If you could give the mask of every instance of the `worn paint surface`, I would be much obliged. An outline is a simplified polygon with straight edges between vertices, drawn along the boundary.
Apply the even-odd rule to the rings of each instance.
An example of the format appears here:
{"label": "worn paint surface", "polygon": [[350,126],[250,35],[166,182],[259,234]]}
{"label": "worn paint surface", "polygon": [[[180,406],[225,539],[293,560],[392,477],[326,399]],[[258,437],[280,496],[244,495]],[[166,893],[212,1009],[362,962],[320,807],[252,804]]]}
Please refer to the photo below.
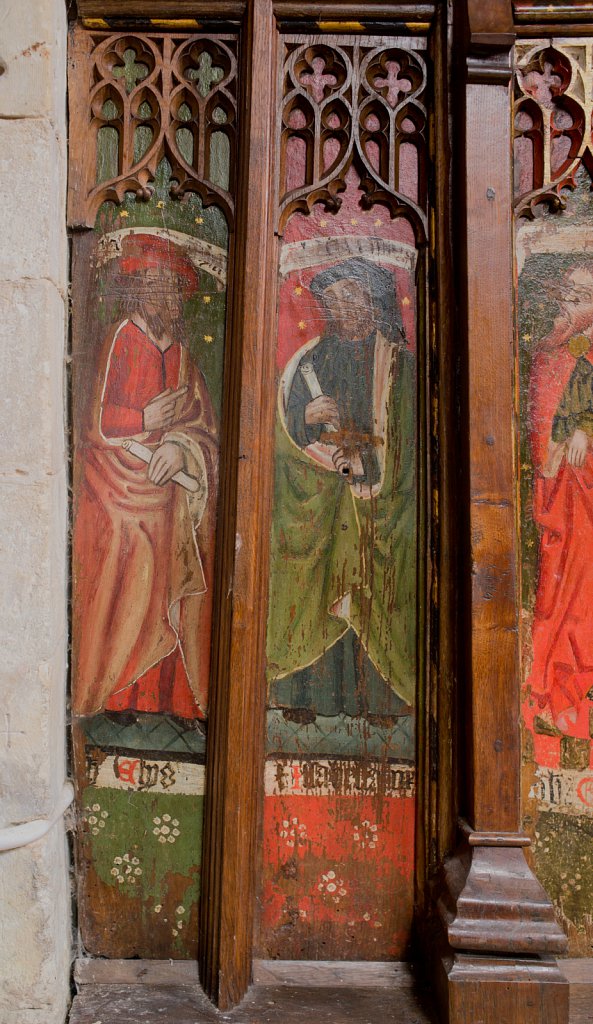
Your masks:
{"label": "worn paint surface", "polygon": [[412,231],[404,219],[391,220],[385,209],[362,210],[356,174],[351,170],[341,210],[332,216],[317,206],[308,217],[297,212],[289,221],[281,249],[279,330],[277,347],[278,403],[270,597],[267,649],[269,684],[262,910],[260,947],[265,957],[378,959],[403,956],[409,940],[413,901],[415,756],[413,708],[416,688],[416,336],[415,247]]}
{"label": "worn paint surface", "polygon": [[593,604],[591,600],[593,581],[593,452],[593,265],[589,254],[593,239],[593,211],[588,174],[581,169],[576,190],[568,197],[566,210],[518,222],[517,251],[519,278],[519,317],[523,586],[524,716],[524,823],[533,838],[533,855],[538,876],[551,896],[569,936],[571,954],[591,955],[593,942]]}
{"label": "worn paint surface", "polygon": [[223,213],[192,195],[172,200],[169,165],[163,160],[149,203],[128,195],[122,205],[104,204],[97,218],[84,326],[78,307],[73,358],[73,405],[75,438],[73,553],[73,710],[80,820],[78,852],[81,932],[86,949],[100,956],[195,957],[197,946],[197,916],[207,712],[219,432],[226,297],[228,235]]}

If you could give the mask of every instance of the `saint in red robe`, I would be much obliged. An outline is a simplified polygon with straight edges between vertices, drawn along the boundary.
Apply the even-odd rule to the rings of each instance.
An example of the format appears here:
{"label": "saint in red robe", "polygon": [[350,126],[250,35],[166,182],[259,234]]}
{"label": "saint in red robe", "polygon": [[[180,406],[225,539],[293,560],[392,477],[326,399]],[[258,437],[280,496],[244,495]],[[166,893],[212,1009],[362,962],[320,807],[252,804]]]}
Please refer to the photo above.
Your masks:
{"label": "saint in red robe", "polygon": [[[213,571],[214,523],[217,489],[217,436],[215,419],[205,382],[186,349],[176,340],[163,352],[132,317],[117,325],[105,340],[89,424],[77,453],[77,495],[73,543],[74,569],[74,666],[73,711],[85,716],[107,709],[164,712],[184,718],[204,718],[207,704]],[[166,440],[183,448],[186,471],[200,483],[194,494],[172,480],[161,487],[148,480],[148,466],[122,447],[122,439],[135,439],[153,451]],[[175,390],[183,386],[188,388],[178,403],[175,421],[168,429],[146,433],[143,429],[143,409],[167,388]]]}
{"label": "saint in red robe", "polygon": [[[593,452],[591,446],[593,431],[593,356],[588,339],[581,335],[561,344],[544,344],[534,358],[530,385],[531,443],[535,471],[534,518],[540,528],[538,576],[532,635],[533,660],[527,683],[533,699],[526,712],[528,724],[535,714],[542,714],[564,733],[581,739],[590,737],[589,711],[592,706],[587,696],[593,685]],[[581,465],[570,464],[569,449],[575,429],[587,435],[589,441]]]}

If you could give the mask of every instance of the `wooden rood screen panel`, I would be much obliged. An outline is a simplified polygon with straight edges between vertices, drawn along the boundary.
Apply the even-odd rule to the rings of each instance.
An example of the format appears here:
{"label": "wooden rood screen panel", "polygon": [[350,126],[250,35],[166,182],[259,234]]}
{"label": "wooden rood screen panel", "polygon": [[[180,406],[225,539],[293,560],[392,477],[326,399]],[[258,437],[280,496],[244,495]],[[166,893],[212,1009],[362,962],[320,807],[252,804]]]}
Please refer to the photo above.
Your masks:
{"label": "wooden rood screen panel", "polygon": [[593,39],[573,38],[524,42],[517,45],[518,64],[515,109],[515,187],[517,198],[517,264],[519,287],[519,338],[521,397],[521,470],[523,514],[524,734],[524,820],[533,838],[535,867],[565,926],[573,955],[591,955],[593,892],[592,860],[593,814],[593,491],[593,260],[592,143],[593,87]]}
{"label": "wooden rood screen panel", "polygon": [[277,405],[267,656],[268,692],[262,907],[260,950],[264,956],[287,958],[386,958],[403,956],[409,939],[413,905],[417,648],[417,387],[419,342],[418,293],[423,278],[416,245],[425,238],[426,178],[426,67],[421,44],[412,50],[410,40],[305,36],[284,35],[280,49],[282,85],[278,217],[282,236],[279,272],[279,321],[276,347]]}
{"label": "wooden rood screen panel", "polygon": [[87,218],[94,229],[75,240],[73,307],[74,520],[73,525],[73,713],[76,769],[82,820],[78,856],[81,933],[88,951],[113,956],[195,957],[196,951],[208,700],[229,233],[233,218],[232,177],[236,133],[237,37],[84,33],[73,35],[71,93],[74,118],[71,218]]}
{"label": "wooden rood screen panel", "polygon": [[[424,38],[297,34],[280,29],[277,50],[277,200],[272,230],[279,235],[277,330],[266,341],[275,354],[276,382],[264,399],[276,412],[274,437],[263,443],[275,481],[272,514],[259,527],[270,535],[269,616],[266,630],[267,736],[258,949],[266,958],[383,959],[404,957],[410,938],[414,891],[416,795],[416,710],[423,668],[419,607],[423,602],[425,537],[418,526],[426,496],[422,460],[426,348],[427,98],[430,94]],[[75,31],[73,38],[71,224],[87,230],[76,238],[74,269],[73,413],[74,417],[73,680],[74,747],[82,821],[78,849],[81,932],[86,949],[101,956],[195,957],[211,644],[221,661],[227,648],[212,631],[217,521],[232,522],[231,487],[219,487],[220,439],[235,414],[225,399],[224,349],[228,269],[234,235],[234,168],[244,166],[237,158],[238,36]],[[204,920],[226,906],[224,880],[230,845],[218,836],[228,776],[212,770]],[[248,718],[217,690],[213,764],[224,764],[228,714]],[[247,599],[235,578],[234,608],[226,612],[227,586],[213,620],[221,630]],[[217,679],[247,701],[218,662]],[[263,667],[245,685],[264,688]],[[235,275],[235,308],[243,282]]]}

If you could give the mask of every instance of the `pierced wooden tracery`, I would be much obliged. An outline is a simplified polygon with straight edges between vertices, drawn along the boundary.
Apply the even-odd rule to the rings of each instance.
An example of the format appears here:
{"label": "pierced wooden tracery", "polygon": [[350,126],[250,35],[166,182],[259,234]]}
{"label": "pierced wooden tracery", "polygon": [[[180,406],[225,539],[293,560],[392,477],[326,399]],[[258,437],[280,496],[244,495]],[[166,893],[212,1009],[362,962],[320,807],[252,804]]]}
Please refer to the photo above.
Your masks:
{"label": "pierced wooden tracery", "polygon": [[566,206],[562,191],[575,188],[577,171],[583,164],[593,177],[592,127],[593,123],[593,41],[560,42],[555,39],[553,44],[541,41],[535,44],[517,44],[517,61],[514,116],[515,120],[515,183],[516,211],[519,216],[534,217],[537,205],[546,204],[554,211]]}
{"label": "pierced wooden tracery", "polygon": [[237,124],[237,38],[232,36],[183,35],[121,32],[113,33],[79,33],[73,47],[86,50],[86,59],[73,61],[70,106],[75,108],[74,126],[84,131],[85,157],[74,171],[70,189],[70,222],[75,226],[91,226],[101,204],[108,199],[120,204],[127,192],[134,192],[139,200],[149,200],[158,165],[164,157],[170,162],[173,182],[170,193],[178,199],[188,192],[198,192],[205,204],[215,203],[222,208],[232,224]]}
{"label": "pierced wooden tracery", "polygon": [[353,163],[360,175],[363,207],[369,208],[377,202],[386,205],[394,216],[403,212],[412,222],[419,244],[426,239],[427,184],[426,175],[426,137],[427,115],[423,100],[426,86],[426,65],[419,53],[392,45],[373,45],[373,40],[330,42],[287,37],[284,70],[284,90],[280,163],[280,229],[295,210],[310,211],[315,203],[323,202],[328,210],[338,210],[341,201],[338,195],[346,189],[346,175]]}

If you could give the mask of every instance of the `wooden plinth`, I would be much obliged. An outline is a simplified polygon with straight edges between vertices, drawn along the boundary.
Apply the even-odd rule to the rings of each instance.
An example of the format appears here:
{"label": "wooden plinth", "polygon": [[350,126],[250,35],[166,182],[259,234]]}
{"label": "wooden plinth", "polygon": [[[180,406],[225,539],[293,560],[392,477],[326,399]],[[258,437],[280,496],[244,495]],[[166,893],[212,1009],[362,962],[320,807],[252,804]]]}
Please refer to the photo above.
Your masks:
{"label": "wooden plinth", "polygon": [[554,959],[528,958],[507,959],[484,955],[470,955],[456,953],[451,961],[443,964],[448,994],[447,1004],[448,1020],[451,1024],[500,1024],[509,1021],[525,1024],[566,1024],[569,1012],[569,986]]}
{"label": "wooden plinth", "polygon": [[566,951],[567,940],[556,920],[551,902],[532,872],[524,856],[525,840],[524,836],[482,835],[469,832],[457,854],[445,863],[432,940],[435,957],[433,962],[442,1020],[454,1024],[565,1024],[569,1018],[569,985],[554,957]]}

